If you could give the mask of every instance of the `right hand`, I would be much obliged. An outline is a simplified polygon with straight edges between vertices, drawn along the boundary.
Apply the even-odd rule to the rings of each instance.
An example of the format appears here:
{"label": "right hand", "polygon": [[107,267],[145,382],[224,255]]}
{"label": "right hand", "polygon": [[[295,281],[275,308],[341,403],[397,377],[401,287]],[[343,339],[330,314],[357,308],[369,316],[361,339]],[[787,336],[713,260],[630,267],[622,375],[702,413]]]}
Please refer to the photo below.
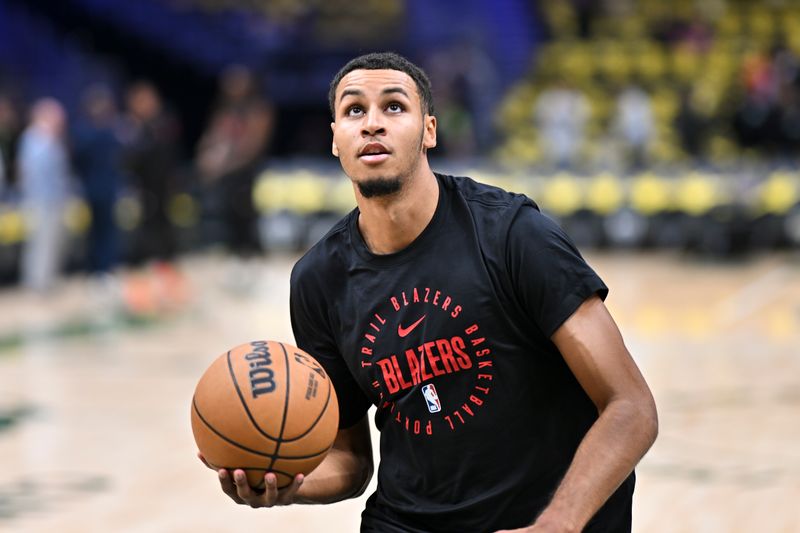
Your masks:
{"label": "right hand", "polygon": [[198,457],[208,468],[217,471],[222,491],[238,504],[247,505],[253,508],[291,505],[295,500],[296,495],[304,480],[303,474],[297,474],[291,484],[287,487],[279,490],[277,486],[277,476],[271,472],[265,473],[265,491],[259,491],[249,486],[245,472],[239,468],[231,472],[225,469],[214,469],[199,452]]}

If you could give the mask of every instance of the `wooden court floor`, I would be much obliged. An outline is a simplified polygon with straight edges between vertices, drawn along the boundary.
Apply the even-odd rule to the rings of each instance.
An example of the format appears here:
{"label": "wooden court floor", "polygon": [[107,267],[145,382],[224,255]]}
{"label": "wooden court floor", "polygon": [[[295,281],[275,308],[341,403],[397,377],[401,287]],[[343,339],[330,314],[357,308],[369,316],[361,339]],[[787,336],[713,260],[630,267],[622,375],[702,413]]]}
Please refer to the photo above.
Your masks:
{"label": "wooden court floor", "polygon": [[[219,491],[215,476],[197,461],[189,424],[189,404],[196,380],[213,358],[230,346],[261,337],[292,341],[287,311],[289,273],[294,257],[276,256],[243,267],[215,254],[186,258],[180,263],[186,279],[186,300],[175,306],[159,304],[159,289],[143,273],[126,273],[128,285],[147,295],[137,318],[122,317],[83,280],[70,279],[51,297],[30,296],[15,289],[0,289],[0,532],[194,532],[248,531],[357,532],[363,499],[334,505],[257,510],[236,506]],[[800,532],[800,257],[792,254],[768,255],[733,264],[700,261],[675,254],[590,254],[586,256],[612,289],[607,302],[657,398],[661,424],[660,439],[639,467],[634,509],[635,532]]]}

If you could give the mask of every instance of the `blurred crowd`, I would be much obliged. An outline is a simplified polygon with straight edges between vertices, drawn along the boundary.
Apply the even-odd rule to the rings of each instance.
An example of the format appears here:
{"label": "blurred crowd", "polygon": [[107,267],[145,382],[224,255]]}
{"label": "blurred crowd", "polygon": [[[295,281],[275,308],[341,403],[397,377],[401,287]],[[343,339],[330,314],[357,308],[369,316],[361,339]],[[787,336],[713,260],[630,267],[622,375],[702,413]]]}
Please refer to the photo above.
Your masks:
{"label": "blurred crowd", "polygon": [[556,168],[607,168],[623,172],[640,170],[645,165],[680,163],[717,164],[745,156],[794,164],[800,143],[800,7],[796,2],[719,0],[708,2],[681,0],[673,2],[611,0],[597,1],[574,0],[570,2],[538,2],[538,11],[547,23],[548,38],[537,53],[531,72],[510,91],[498,115],[497,125],[504,139],[496,154],[504,161],[543,164]]}
{"label": "blurred crowd", "polygon": [[[64,105],[52,97],[37,99],[24,108],[11,95],[0,92],[0,211],[11,209],[21,213],[24,232],[19,255],[18,276],[23,286],[46,294],[56,283],[67,256],[69,212],[76,198],[81,198],[88,224],[82,268],[99,280],[110,279],[119,263],[148,264],[166,285],[173,285],[181,277],[173,262],[180,245],[175,222],[188,207],[179,203],[181,196],[197,203],[203,219],[218,222],[209,241],[222,243],[235,256],[246,257],[258,253],[257,216],[251,199],[254,181],[265,164],[274,121],[272,106],[251,71],[235,64],[220,74],[218,96],[204,131],[186,165],[180,121],[165,102],[156,84],[142,79],[117,92],[100,83],[87,87],[82,95],[80,110],[69,117]],[[125,236],[121,230],[127,226],[134,230]]]}
{"label": "blurred crowd", "polygon": [[[745,158],[796,168],[800,143],[800,3],[774,0],[678,0],[668,3],[657,0],[533,0],[527,5],[545,30],[544,40],[536,44],[529,71],[508,89],[503,83],[503,65],[489,38],[461,33],[415,57],[432,77],[440,136],[435,156],[468,163],[498,162],[546,177],[565,169],[575,175],[596,175],[607,171],[619,178],[665,169],[725,166]],[[261,251],[266,225],[254,202],[254,185],[267,164],[277,113],[257,74],[236,64],[219,73],[216,99],[198,136],[196,126],[190,138],[162,92],[168,82],[139,80],[125,86],[94,84],[84,89],[79,108],[52,97],[26,102],[0,87],[0,283],[10,280],[4,273],[13,256],[15,278],[37,292],[52,288],[68,258],[66,228],[78,218],[86,225],[78,266],[100,280],[110,276],[121,263],[147,264],[168,282],[179,276],[173,260],[187,241],[180,224],[191,218],[204,243],[220,243],[237,258],[253,257]],[[403,2],[369,2],[379,21],[368,35],[341,29],[360,24],[363,13],[335,13],[339,2],[304,11],[296,2],[263,3],[267,18],[275,24],[305,21],[320,40],[329,34],[358,39],[365,46],[396,35],[406,11]],[[323,156],[329,148],[328,117],[311,112],[286,122],[281,148],[286,155]],[[215,13],[242,7],[240,0],[182,0]],[[770,198],[784,195],[793,185],[771,187]],[[280,209],[293,193],[273,194]],[[23,232],[17,231],[11,212],[19,213]],[[794,207],[792,196],[781,204],[781,213]],[[73,203],[80,197],[82,213]]]}

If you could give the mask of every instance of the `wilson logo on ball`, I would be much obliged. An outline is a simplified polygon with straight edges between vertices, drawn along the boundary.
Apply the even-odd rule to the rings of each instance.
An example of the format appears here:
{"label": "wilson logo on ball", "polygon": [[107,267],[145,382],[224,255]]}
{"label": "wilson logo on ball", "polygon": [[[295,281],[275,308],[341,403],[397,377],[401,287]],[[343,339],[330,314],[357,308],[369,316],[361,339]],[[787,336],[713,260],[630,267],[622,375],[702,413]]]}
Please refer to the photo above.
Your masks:
{"label": "wilson logo on ball", "polygon": [[253,399],[258,398],[260,395],[272,392],[275,388],[274,373],[270,366],[272,362],[267,342],[259,341],[251,342],[252,351],[243,357],[249,362],[249,378]]}

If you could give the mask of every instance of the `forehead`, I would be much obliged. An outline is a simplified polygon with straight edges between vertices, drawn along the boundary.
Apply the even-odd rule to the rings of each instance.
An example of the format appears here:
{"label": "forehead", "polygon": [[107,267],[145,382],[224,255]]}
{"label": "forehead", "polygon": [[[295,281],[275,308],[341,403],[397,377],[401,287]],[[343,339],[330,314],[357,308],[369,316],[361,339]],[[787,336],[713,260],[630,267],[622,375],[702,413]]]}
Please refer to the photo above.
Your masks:
{"label": "forehead", "polygon": [[376,95],[381,93],[384,89],[396,87],[402,88],[412,100],[419,100],[416,84],[412,78],[404,72],[390,69],[367,70],[363,69],[358,69],[350,72],[342,78],[336,90],[336,102],[340,101],[344,91],[359,91],[367,95]]}

